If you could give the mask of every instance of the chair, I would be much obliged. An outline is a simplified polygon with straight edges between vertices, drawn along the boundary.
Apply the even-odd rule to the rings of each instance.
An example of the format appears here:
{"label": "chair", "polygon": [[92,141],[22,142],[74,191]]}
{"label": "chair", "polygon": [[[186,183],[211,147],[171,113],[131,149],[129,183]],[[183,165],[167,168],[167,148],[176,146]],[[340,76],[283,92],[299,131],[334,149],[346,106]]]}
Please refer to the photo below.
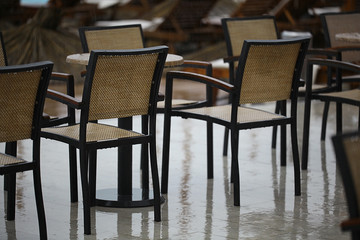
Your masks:
{"label": "chair", "polygon": [[[238,162],[238,140],[239,130],[289,124],[291,127],[293,158],[294,162],[295,195],[300,195],[300,170],[298,153],[296,128],[297,92],[301,69],[306,51],[309,43],[309,39],[295,39],[293,40],[245,40],[243,46],[240,57],[238,59],[239,64],[237,70],[234,85],[203,75],[178,71],[170,71],[166,77],[165,110],[164,123],[163,162],[169,163],[171,116],[179,116],[185,118],[191,118],[206,121],[208,125],[207,130],[214,122],[224,126],[231,130],[232,172],[232,177],[234,184],[234,205],[239,206],[240,202],[240,190]],[[177,110],[172,108],[171,103],[173,88],[172,90],[173,79],[184,79],[204,83],[227,92],[231,95],[231,104],[183,110]],[[258,109],[254,106],[242,106],[249,103],[261,103],[275,101],[282,101],[287,99],[291,99],[291,112],[289,116],[277,114]],[[207,136],[207,141],[212,142],[211,136]],[[163,192],[168,189],[162,189]]]}
{"label": "chair", "polygon": [[[228,64],[229,76],[229,81],[232,85],[234,83],[235,69],[236,61],[241,52],[242,46],[244,40],[252,39],[259,40],[272,40],[279,39],[279,36],[277,28],[276,21],[274,16],[258,16],[256,17],[242,17],[224,18],[221,20],[225,38],[227,50],[227,58],[224,58],[224,62]],[[282,130],[282,138],[281,164],[286,166],[286,155],[285,148],[284,144],[286,144],[286,131]],[[228,146],[228,129],[225,129],[224,139],[223,154],[225,156],[227,156]],[[273,142],[272,147],[275,148],[276,146],[276,128],[274,128],[273,133]]]}
{"label": "chair", "polygon": [[[76,153],[76,149],[72,147],[69,147],[70,169],[70,198],[71,202],[78,202],[77,185],[77,170]],[[44,113],[41,119],[41,123],[42,127],[55,126],[63,124],[73,124],[75,121],[75,113],[74,109],[68,108],[67,111],[67,115],[62,117],[54,117]],[[73,75],[65,73],[52,72],[50,79],[52,81],[56,81],[65,82],[68,95],[73,96],[75,95],[74,84],[74,79]],[[0,31],[0,66],[8,66],[7,55],[5,47],[4,40],[2,33]],[[16,157],[17,149],[17,145],[16,141],[12,142],[6,142],[6,153]],[[6,191],[7,185],[7,178],[5,175],[5,182],[4,187]]]}
{"label": "chair", "polygon": [[[348,104],[356,106],[360,108],[360,89],[342,90],[343,81],[342,76],[342,72],[346,70],[353,73],[358,74],[360,73],[360,66],[350,63],[342,61],[337,60],[321,59],[309,59],[307,69],[308,72],[307,77],[307,81],[306,85],[307,87],[305,98],[305,106],[303,134],[303,154],[305,154],[306,158],[303,157],[302,162],[302,168],[306,170],[308,164],[307,160],[309,144],[310,122],[311,100],[318,100],[323,101],[328,105],[332,102],[336,103],[336,131],[339,135],[342,131],[342,104]],[[335,88],[332,92],[317,93],[315,94],[311,91],[307,89],[311,88],[313,67],[315,65],[324,66],[328,68],[332,68],[336,70],[336,83]],[[327,120],[327,114],[323,119],[323,127]],[[360,128],[360,120],[359,122],[359,130]]]}
{"label": "chair", "polygon": [[[51,97],[81,111],[80,116],[80,122],[72,126],[43,128],[41,133],[43,137],[60,141],[80,149],[80,166],[84,211],[84,234],[90,234],[90,210],[93,200],[89,192],[88,159],[89,153],[97,150],[125,145],[144,144],[150,144],[150,159],[154,192],[154,207],[155,221],[161,221],[160,208],[160,192],[156,158],[155,137],[156,101],[162,72],[168,50],[167,46],[132,50],[93,50],[91,53],[84,86],[83,97],[81,101],[75,99],[65,95],[60,95],[53,90]],[[98,123],[98,120],[131,117],[137,115],[148,116],[149,133],[140,133],[123,129],[113,126]],[[134,66],[141,66],[140,69]]]}
{"label": "chair", "polygon": [[[335,36],[337,33],[352,32],[356,32],[360,31],[357,25],[352,23],[360,20],[360,13],[354,12],[344,12],[340,13],[329,13],[320,15],[320,17],[324,33],[325,43],[325,49],[313,49],[309,51],[311,53],[325,56],[329,59],[334,59],[341,61],[359,63],[360,59],[360,47],[353,44],[343,41],[336,40]],[[337,89],[332,86],[335,82],[332,69],[328,67],[327,72],[328,79],[327,80],[328,89],[319,89],[319,93],[335,91]],[[321,140],[325,140],[326,132],[326,125],[329,108],[329,102],[325,101],[322,124],[321,135]],[[306,170],[308,165],[308,151],[307,142],[303,137],[304,141],[302,151],[302,169]],[[352,74],[342,75],[342,82],[359,82],[360,78],[360,74],[350,75]],[[314,94],[309,95],[310,99]]]}
{"label": "chair", "polygon": [[53,63],[48,61],[22,65],[0,67],[0,98],[2,113],[0,116],[0,125],[1,133],[0,138],[1,142],[13,142],[25,139],[31,139],[33,143],[33,157],[32,161],[28,161],[20,159],[8,154],[0,153],[0,175],[8,175],[7,190],[7,220],[15,220],[16,172],[33,171],[33,178],[39,226],[41,239],[47,239],[46,223],[42,192],[40,170],[40,133],[42,112],[44,104],[47,86],[48,85]]}
{"label": "chair", "polygon": [[359,203],[360,189],[359,182],[360,182],[358,173],[360,165],[359,157],[360,155],[360,137],[359,132],[352,132],[344,134],[340,135],[334,136],[333,135],[332,140],[336,156],[336,161],[339,168],[342,179],[344,189],[347,202],[349,215],[349,219],[345,220],[341,223],[341,229],[344,231],[350,231],[352,236],[352,240],[356,240],[360,239],[360,201]]}
{"label": "chair", "polygon": [[337,59],[340,60],[350,62],[360,62],[360,57],[359,46],[357,46],[353,43],[339,40],[336,39],[336,34],[341,33],[360,32],[360,26],[357,24],[353,24],[360,20],[360,12],[342,12],[340,13],[331,13],[323,14],[320,16],[323,29],[324,33],[325,43],[325,47],[333,49],[341,52],[341,59]]}

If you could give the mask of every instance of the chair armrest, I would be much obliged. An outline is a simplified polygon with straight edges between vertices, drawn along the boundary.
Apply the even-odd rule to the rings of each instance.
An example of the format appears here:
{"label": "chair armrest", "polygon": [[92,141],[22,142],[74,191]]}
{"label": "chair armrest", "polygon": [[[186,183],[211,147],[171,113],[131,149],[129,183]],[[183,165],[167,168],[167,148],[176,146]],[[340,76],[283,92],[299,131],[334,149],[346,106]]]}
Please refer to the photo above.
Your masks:
{"label": "chair armrest", "polygon": [[231,84],[225,82],[212,77],[200,74],[188,72],[180,71],[171,71],[167,73],[167,82],[175,78],[176,79],[181,79],[193,81],[203,83],[209,85],[209,86],[217,88],[227,92],[232,93],[235,89],[235,87]]}
{"label": "chair armrest", "polygon": [[341,61],[337,60],[328,59],[314,58],[309,58],[308,60],[308,64],[319,65],[327,66],[330,67],[339,68],[350,71],[360,73],[360,67],[359,65],[348,62]]}
{"label": "chair armrest", "polygon": [[329,48],[332,50],[343,52],[346,51],[360,51],[360,45],[349,45],[345,46],[340,46]]}
{"label": "chair armrest", "polygon": [[74,97],[70,96],[60,92],[54,90],[48,89],[47,93],[47,97],[51,99],[65,104],[71,107],[76,109],[80,109],[82,106],[82,101],[80,101]]}
{"label": "chair armrest", "polygon": [[329,58],[331,58],[336,57],[334,58],[339,59],[341,53],[338,51],[334,49],[326,48],[309,48],[307,51],[307,55],[320,55],[325,56]]}
{"label": "chair armrest", "polygon": [[183,64],[182,65],[183,68],[188,68],[203,69],[205,71],[205,75],[210,76],[212,76],[212,65],[211,63],[206,61],[190,60],[184,60]]}
{"label": "chair armrest", "polygon": [[360,218],[353,218],[346,220],[342,222],[341,223],[340,225],[342,230],[345,231],[351,231],[355,230],[359,231],[360,229]]}
{"label": "chair armrest", "polygon": [[227,56],[229,57],[225,57],[224,60],[225,63],[233,62],[238,61],[240,56]]}
{"label": "chair armrest", "polygon": [[75,96],[74,81],[74,76],[71,74],[66,73],[52,72],[51,77],[50,79],[53,80],[59,81],[66,82],[67,86],[67,95],[69,95],[73,97]]}

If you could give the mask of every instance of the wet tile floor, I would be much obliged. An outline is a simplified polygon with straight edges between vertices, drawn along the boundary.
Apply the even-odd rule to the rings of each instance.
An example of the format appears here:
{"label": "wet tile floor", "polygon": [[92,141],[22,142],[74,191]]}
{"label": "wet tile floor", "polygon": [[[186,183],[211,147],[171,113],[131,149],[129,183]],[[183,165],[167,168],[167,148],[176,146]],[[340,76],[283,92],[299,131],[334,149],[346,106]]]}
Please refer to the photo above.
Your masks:
{"label": "wet tile floor", "polygon": [[[187,119],[173,118],[172,124],[169,192],[165,195],[166,201],[162,206],[162,222],[154,222],[152,207],[136,208],[116,208],[92,207],[92,235],[87,236],[83,234],[82,198],[80,194],[78,203],[70,203],[67,146],[50,140],[42,139],[41,150],[43,191],[49,239],[330,239],[350,239],[350,234],[340,232],[339,223],[347,217],[347,208],[340,176],[336,167],[335,158],[330,138],[335,132],[334,106],[331,107],[327,138],[324,142],[320,142],[320,134],[322,103],[313,102],[309,156],[309,169],[301,173],[302,195],[294,197],[293,178],[293,164],[290,144],[288,143],[287,155],[288,159],[286,168],[279,165],[279,149],[271,150],[271,128],[241,131],[240,136],[239,156],[241,180],[241,207],[233,206],[232,184],[230,184],[230,157],[222,157],[223,127],[214,125],[214,164],[215,168],[214,179],[208,180],[206,176],[206,127],[203,122]],[[38,228],[31,173],[17,174],[16,221],[6,221],[5,206],[6,192],[0,190],[0,239],[38,239]],[[116,149],[98,151],[98,189],[116,187]],[[357,108],[344,106],[344,131],[355,130],[357,126]],[[133,173],[133,187],[140,188],[139,146],[134,148]],[[158,162],[161,171],[162,133],[163,115],[159,114],[157,126]],[[31,149],[28,141],[19,142],[18,156],[26,158],[30,156]],[[298,140],[302,143],[303,104],[301,99],[299,103]],[[264,108],[273,109],[273,105],[263,105]],[[0,144],[1,152],[4,148],[4,144]],[[3,176],[0,182],[3,186]]]}

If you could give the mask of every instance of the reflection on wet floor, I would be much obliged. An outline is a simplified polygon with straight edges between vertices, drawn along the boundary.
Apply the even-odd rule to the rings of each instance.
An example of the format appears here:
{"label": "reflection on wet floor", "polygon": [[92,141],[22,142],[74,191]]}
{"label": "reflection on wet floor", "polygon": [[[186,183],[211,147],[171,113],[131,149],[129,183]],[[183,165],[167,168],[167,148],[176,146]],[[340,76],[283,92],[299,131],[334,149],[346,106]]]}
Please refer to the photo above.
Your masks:
{"label": "reflection on wet floor", "polygon": [[[79,203],[70,204],[67,146],[57,142],[44,139],[41,146],[42,178],[49,239],[350,239],[350,234],[341,232],[339,223],[348,216],[341,179],[336,167],[334,154],[330,139],[335,131],[334,105],[330,110],[327,136],[324,142],[320,142],[320,134],[322,103],[314,102],[312,112],[309,157],[309,169],[301,172],[302,196],[294,197],[293,166],[290,141],[288,144],[286,168],[279,165],[279,149],[271,150],[271,128],[242,131],[240,135],[239,157],[241,184],[240,208],[233,206],[232,184],[230,182],[230,156],[222,157],[223,127],[214,125],[214,179],[208,180],[206,170],[206,127],[204,123],[196,120],[173,118],[171,140],[169,190],[162,208],[162,223],[153,222],[153,207],[123,209],[120,208],[92,207],[92,235],[86,237],[83,233],[82,197],[80,193]],[[5,220],[5,200],[6,192],[1,191],[0,204],[1,208],[0,239],[38,239],[38,230],[31,173],[17,174],[17,184],[16,221],[10,222]],[[116,149],[98,151],[98,189],[116,187]],[[344,106],[344,131],[355,130],[357,126],[357,109],[349,106]],[[140,187],[139,146],[134,148],[133,175],[133,187]],[[157,126],[158,162],[161,170],[162,136],[163,115],[159,114]],[[31,153],[29,141],[21,141],[19,145],[18,156],[27,158]],[[301,148],[304,103],[300,99],[299,104],[299,147]],[[52,115],[63,111],[48,103],[45,111]],[[273,105],[264,105],[264,108],[273,109]],[[0,144],[1,152],[4,148],[4,144]],[[77,96],[82,91],[77,89]]]}

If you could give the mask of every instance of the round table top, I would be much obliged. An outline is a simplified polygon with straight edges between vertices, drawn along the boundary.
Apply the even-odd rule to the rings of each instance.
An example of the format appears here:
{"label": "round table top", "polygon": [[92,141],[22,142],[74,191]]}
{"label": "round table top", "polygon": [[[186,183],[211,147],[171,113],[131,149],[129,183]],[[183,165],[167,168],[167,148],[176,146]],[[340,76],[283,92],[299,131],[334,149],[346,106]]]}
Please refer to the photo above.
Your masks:
{"label": "round table top", "polygon": [[340,33],[335,35],[336,40],[338,40],[350,42],[355,42],[360,43],[360,33],[356,32],[352,32],[354,33]]}
{"label": "round table top", "polygon": [[[79,54],[74,54],[67,56],[66,61],[67,63],[71,63],[83,65],[88,65],[89,57],[90,57],[90,53],[81,53]],[[174,67],[182,65],[184,61],[182,56],[173,54],[167,54],[166,62],[165,63],[165,67]]]}

